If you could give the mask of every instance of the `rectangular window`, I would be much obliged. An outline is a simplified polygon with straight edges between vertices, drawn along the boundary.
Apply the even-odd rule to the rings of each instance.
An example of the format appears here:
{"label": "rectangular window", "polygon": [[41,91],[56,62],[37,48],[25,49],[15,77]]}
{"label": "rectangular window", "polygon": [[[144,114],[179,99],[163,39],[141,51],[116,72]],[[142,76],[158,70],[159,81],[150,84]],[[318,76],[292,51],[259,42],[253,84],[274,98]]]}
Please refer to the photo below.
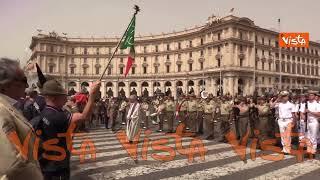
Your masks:
{"label": "rectangular window", "polygon": [[189,66],[189,71],[192,71],[192,63],[190,63]]}
{"label": "rectangular window", "polygon": [[124,73],[123,70],[125,68],[121,67],[120,68],[120,74],[123,74]]}
{"label": "rectangular window", "polygon": [[166,69],[167,73],[170,73],[170,66],[168,65],[167,64]]}
{"label": "rectangular window", "polygon": [[49,73],[53,73],[54,69],[54,66],[49,66]]}
{"label": "rectangular window", "polygon": [[146,74],[147,72],[147,67],[143,67],[143,73]]}
{"label": "rectangular window", "polygon": [[243,39],[243,35],[241,31],[239,34],[239,38],[242,40]]}
{"label": "rectangular window", "polygon": [[204,40],[201,38],[201,40],[200,44],[203,45]]}
{"label": "rectangular window", "polygon": [[178,46],[179,51],[181,48],[181,43],[179,41]]}
{"label": "rectangular window", "polygon": [[170,45],[168,43],[167,45],[167,51],[171,50],[170,49]]}
{"label": "rectangular window", "polygon": [[271,40],[269,39],[268,45],[271,46]]}
{"label": "rectangular window", "polygon": [[155,46],[155,51],[158,52],[158,45]]}
{"label": "rectangular window", "polygon": [[70,69],[70,74],[74,74],[75,73],[75,69],[76,68],[72,67]]}
{"label": "rectangular window", "polygon": [[87,75],[87,68],[83,68],[83,74],[86,75]]}
{"label": "rectangular window", "polygon": [[98,67],[96,67],[96,75],[100,74],[100,68]]}
{"label": "rectangular window", "polygon": [[264,64],[266,63],[262,62],[262,70],[264,70]]}
{"label": "rectangular window", "polygon": [[269,70],[271,70],[272,66],[271,62],[269,62]]}
{"label": "rectangular window", "polygon": [[200,70],[203,70],[203,62],[200,62]]}
{"label": "rectangular window", "polygon": [[147,47],[144,46],[143,49],[144,53],[147,53]]}
{"label": "rectangular window", "polygon": [[75,48],[72,48],[71,51],[72,54],[75,54]]}
{"label": "rectangular window", "polygon": [[192,45],[192,41],[193,40],[189,41],[189,47],[190,47],[194,46]]}
{"label": "rectangular window", "polygon": [[218,52],[222,51],[221,50],[220,46],[218,46]]}
{"label": "rectangular window", "polygon": [[240,67],[243,67],[243,59],[240,59]]}
{"label": "rectangular window", "polygon": [[218,68],[219,67],[221,66],[221,62],[219,58],[217,61]]}
{"label": "rectangular window", "polygon": [[178,59],[181,59],[181,54],[178,54]]}
{"label": "rectangular window", "polygon": [[189,57],[192,58],[192,52],[189,52]]}
{"label": "rectangular window", "polygon": [[135,67],[132,67],[132,74],[135,74]]}
{"label": "rectangular window", "polygon": [[201,50],[200,53],[201,56],[205,55],[204,54],[203,50]]}
{"label": "rectangular window", "polygon": [[181,64],[178,64],[178,72],[181,72]]}
{"label": "rectangular window", "polygon": [[51,45],[50,48],[50,52],[54,52],[54,46]]}
{"label": "rectangular window", "polygon": [[241,45],[239,46],[240,52],[243,52],[243,46]]}
{"label": "rectangular window", "polygon": [[158,66],[153,67],[155,68],[155,73],[158,73]]}
{"label": "rectangular window", "polygon": [[170,60],[170,55],[167,55],[166,59],[169,60]]}
{"label": "rectangular window", "polygon": [[84,48],[84,54],[88,54],[87,49],[88,48]]}
{"label": "rectangular window", "polygon": [[262,38],[262,43],[264,46],[264,38]]}
{"label": "rectangular window", "polygon": [[123,58],[120,58],[120,63],[123,63]]}
{"label": "rectangular window", "polygon": [[96,48],[96,54],[99,55],[100,51],[100,49],[98,48]]}
{"label": "rectangular window", "polygon": [[219,41],[220,39],[221,41],[221,34],[219,32],[217,36],[219,37],[217,37]]}

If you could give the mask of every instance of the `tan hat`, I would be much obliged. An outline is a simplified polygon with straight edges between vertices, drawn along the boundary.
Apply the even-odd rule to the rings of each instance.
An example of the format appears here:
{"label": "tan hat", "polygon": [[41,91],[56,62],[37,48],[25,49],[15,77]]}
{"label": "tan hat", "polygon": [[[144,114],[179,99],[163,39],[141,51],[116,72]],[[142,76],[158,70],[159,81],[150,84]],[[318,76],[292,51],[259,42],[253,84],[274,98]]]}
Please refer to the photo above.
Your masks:
{"label": "tan hat", "polygon": [[309,89],[308,94],[312,94],[317,95],[318,93],[319,92],[314,90],[310,90]]}
{"label": "tan hat", "polygon": [[46,82],[45,82],[42,88],[41,93],[43,95],[67,95],[67,92],[66,91],[62,86],[57,80],[50,80]]}
{"label": "tan hat", "polygon": [[287,91],[281,91],[280,94],[280,96],[288,96],[289,94],[289,92]]}

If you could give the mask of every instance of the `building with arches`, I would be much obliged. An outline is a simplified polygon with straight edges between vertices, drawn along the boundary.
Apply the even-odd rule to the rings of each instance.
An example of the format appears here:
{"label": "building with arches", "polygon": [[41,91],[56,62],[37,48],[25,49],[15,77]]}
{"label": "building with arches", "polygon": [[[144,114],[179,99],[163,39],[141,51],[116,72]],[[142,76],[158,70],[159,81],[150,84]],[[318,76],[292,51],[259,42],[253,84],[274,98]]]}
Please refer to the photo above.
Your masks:
{"label": "building with arches", "polygon": [[[257,26],[251,19],[229,15],[221,18],[209,17],[208,22],[203,25],[177,32],[154,35],[136,37],[136,57],[133,67],[125,79],[124,74],[128,50],[118,50],[102,81],[101,91],[103,96],[109,95],[118,96],[120,92],[128,96],[134,89],[139,97],[146,90],[150,96],[157,90],[165,93],[169,88],[175,98],[178,93],[194,91],[197,96],[203,89],[215,95],[220,93],[233,95],[237,94],[246,95],[251,95],[256,88],[259,94],[270,92],[280,89],[290,89],[299,91],[309,87],[318,86],[320,82],[319,73],[319,59],[320,43],[310,41],[310,48],[282,48],[280,53],[278,45],[278,32]],[[55,76],[68,89],[73,88],[77,91],[98,79],[106,66],[119,38],[94,37],[88,38],[77,38],[61,36],[54,32],[47,34],[42,33],[32,37],[30,48],[32,52],[30,61],[38,63],[45,74]],[[280,88],[280,79],[282,80]]]}

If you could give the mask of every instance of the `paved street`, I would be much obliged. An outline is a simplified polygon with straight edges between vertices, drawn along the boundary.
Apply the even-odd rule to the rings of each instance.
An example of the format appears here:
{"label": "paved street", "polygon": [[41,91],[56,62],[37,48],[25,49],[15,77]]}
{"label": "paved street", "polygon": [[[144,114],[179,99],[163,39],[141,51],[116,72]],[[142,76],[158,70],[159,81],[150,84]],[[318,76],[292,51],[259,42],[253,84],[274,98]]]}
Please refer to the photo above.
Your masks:
{"label": "paved street", "polygon": [[[275,162],[258,158],[254,161],[248,159],[246,163],[240,159],[229,144],[224,144],[211,141],[203,141],[207,150],[205,157],[205,161],[201,161],[199,154],[195,155],[194,162],[189,163],[187,157],[177,152],[173,161],[162,162],[155,160],[150,156],[154,153],[166,155],[169,155],[160,151],[153,151],[149,145],[149,148],[147,160],[142,160],[141,152],[144,134],[141,135],[140,142],[138,146],[138,161],[134,161],[123,147],[115,135],[109,130],[99,128],[74,139],[74,147],[78,149],[83,139],[88,139],[93,140],[97,151],[95,161],[91,161],[87,156],[85,163],[80,163],[79,156],[73,156],[71,165],[72,171],[72,179],[91,179],[95,180],[110,179],[184,179],[244,179],[317,179],[320,174],[320,160],[307,160],[301,163],[297,162],[296,157],[292,156],[285,156],[284,160]],[[165,133],[152,132],[149,136],[150,142],[157,139],[166,138]],[[182,143],[184,148],[189,147],[192,137],[184,137]],[[174,138],[169,138],[168,146],[175,147]],[[247,158],[250,159],[250,150],[247,148]],[[257,154],[260,154],[257,149]]]}

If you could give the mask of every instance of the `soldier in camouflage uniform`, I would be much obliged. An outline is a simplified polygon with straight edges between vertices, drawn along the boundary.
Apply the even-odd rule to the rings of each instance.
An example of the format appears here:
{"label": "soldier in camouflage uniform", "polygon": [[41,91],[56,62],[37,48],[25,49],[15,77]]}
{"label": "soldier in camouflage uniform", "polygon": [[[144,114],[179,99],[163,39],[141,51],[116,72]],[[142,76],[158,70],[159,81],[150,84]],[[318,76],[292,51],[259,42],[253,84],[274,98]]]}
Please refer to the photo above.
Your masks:
{"label": "soldier in camouflage uniform", "polygon": [[193,93],[190,97],[190,101],[188,101],[188,114],[187,127],[191,129],[189,130],[194,133],[196,132],[196,125],[198,120],[197,117],[197,105],[198,103],[195,95]]}
{"label": "soldier in camouflage uniform", "polygon": [[242,98],[244,97],[240,98],[239,99],[239,105],[236,105],[236,106],[239,110],[239,115],[238,119],[239,125],[239,131],[240,141],[242,141],[242,140],[248,131],[249,119],[249,106],[248,106],[246,98]]}
{"label": "soldier in camouflage uniform", "polygon": [[206,140],[213,139],[214,139],[214,121],[216,114],[217,104],[218,103],[214,102],[212,94],[210,94],[208,98],[205,100],[203,108],[204,110],[204,112],[203,117],[204,115],[203,122],[203,139],[208,139]]}
{"label": "soldier in camouflage uniform", "polygon": [[150,113],[148,100],[147,98],[143,98],[141,106],[141,118],[143,126],[143,129],[147,129],[148,128],[148,124],[149,118]]}
{"label": "soldier in camouflage uniform", "polygon": [[269,124],[271,116],[271,111],[270,106],[267,102],[266,104],[266,98],[264,97],[259,97],[258,99],[258,103],[256,106],[256,107],[258,111],[258,120],[256,126],[257,130],[259,130],[258,138],[259,142],[259,144],[265,140],[268,139],[268,134],[270,131],[270,126]]}
{"label": "soldier in camouflage uniform", "polygon": [[159,127],[158,132],[162,132],[163,130],[164,121],[165,117],[164,112],[165,112],[166,104],[164,102],[165,99],[161,99],[163,98],[159,99],[159,105],[156,110],[157,113],[159,118]]}
{"label": "soldier in camouflage uniform", "polygon": [[203,134],[203,121],[205,101],[206,100],[200,97],[198,97],[197,100],[197,111],[196,126],[196,130],[197,134]]}
{"label": "soldier in camouflage uniform", "polygon": [[186,128],[186,119],[188,104],[188,97],[184,96],[180,96],[178,102],[177,107],[178,105],[177,110],[177,114],[178,112],[177,116],[178,114],[179,123],[184,123]]}
{"label": "soldier in camouflage uniform", "polygon": [[165,114],[165,118],[167,119],[168,127],[168,133],[172,133],[174,130],[173,131],[174,126],[175,114],[175,103],[173,97],[168,97],[166,101],[165,102],[165,106],[166,106],[164,114]]}
{"label": "soldier in camouflage uniform", "polygon": [[218,109],[218,117],[216,122],[214,122],[214,128],[215,132],[213,133],[217,134],[218,141],[221,142],[227,142],[225,136],[230,130],[230,113],[232,109],[232,106],[231,101],[227,101],[227,100],[224,96],[221,100],[221,103]]}

